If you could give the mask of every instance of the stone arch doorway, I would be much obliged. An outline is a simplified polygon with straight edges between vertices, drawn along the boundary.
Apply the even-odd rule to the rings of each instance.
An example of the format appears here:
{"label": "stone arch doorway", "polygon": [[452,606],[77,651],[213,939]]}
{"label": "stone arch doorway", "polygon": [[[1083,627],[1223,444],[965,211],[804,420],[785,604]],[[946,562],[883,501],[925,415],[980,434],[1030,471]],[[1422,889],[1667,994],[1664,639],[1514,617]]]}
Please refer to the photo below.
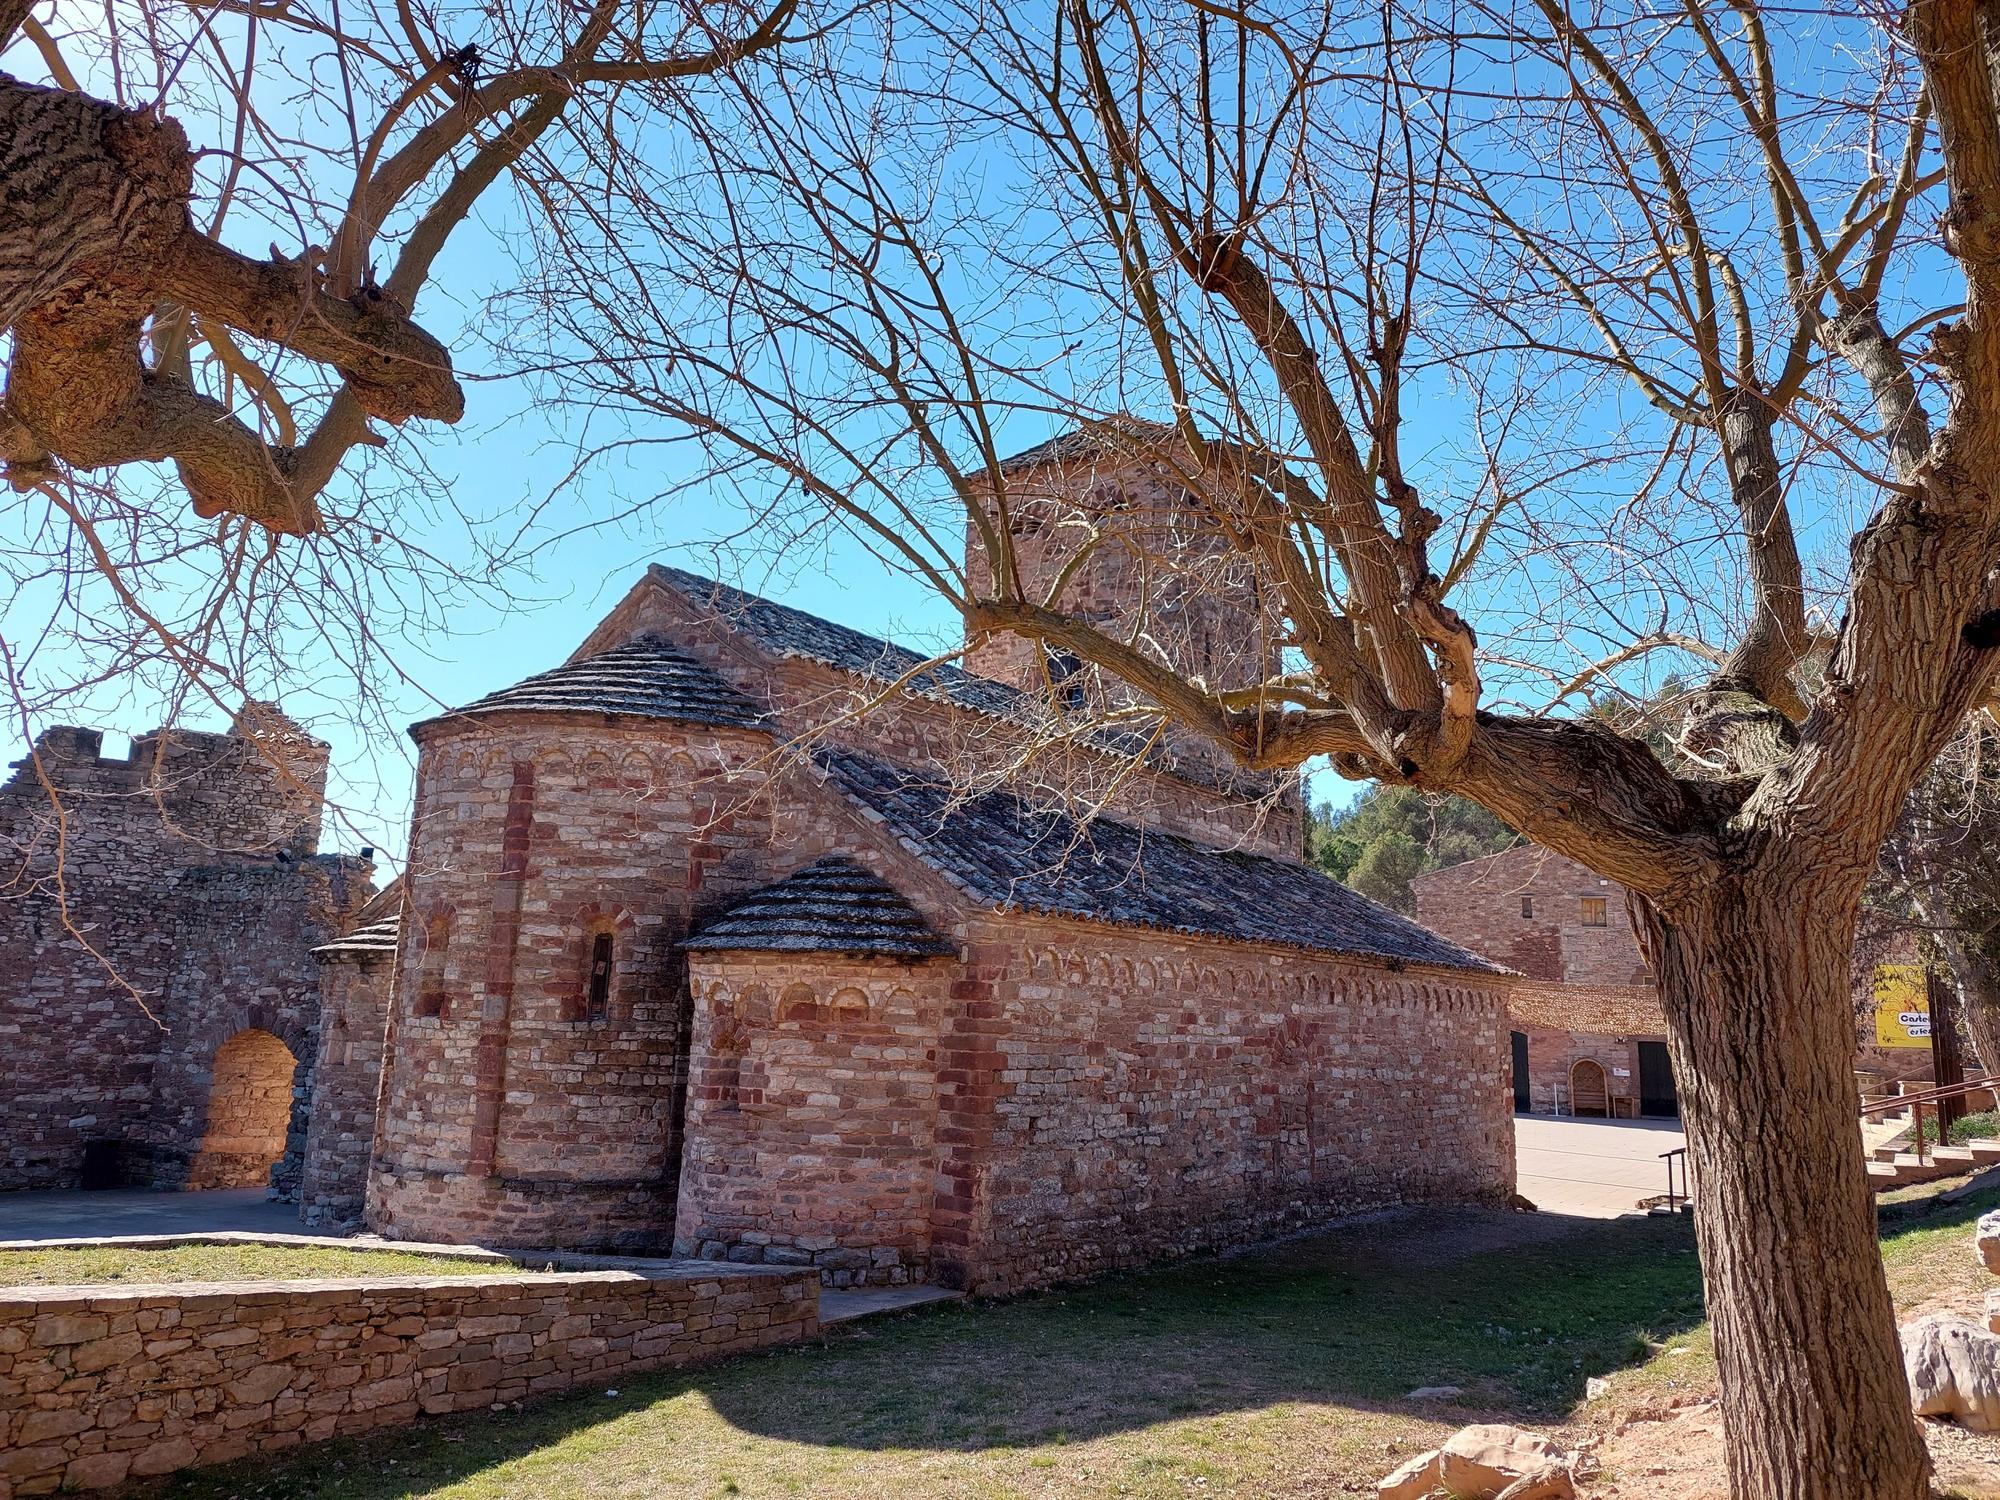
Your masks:
{"label": "stone arch doorway", "polygon": [[1574,1063],[1571,1072],[1571,1093],[1573,1113],[1577,1116],[1609,1116],[1607,1075],[1602,1065],[1593,1059],[1583,1059]]}
{"label": "stone arch doorway", "polygon": [[212,1067],[204,1136],[192,1162],[187,1185],[191,1190],[263,1186],[269,1182],[271,1169],[284,1154],[292,1109],[293,1086],[298,1060],[282,1040],[270,1032],[250,1027],[228,1037],[217,1050]]}

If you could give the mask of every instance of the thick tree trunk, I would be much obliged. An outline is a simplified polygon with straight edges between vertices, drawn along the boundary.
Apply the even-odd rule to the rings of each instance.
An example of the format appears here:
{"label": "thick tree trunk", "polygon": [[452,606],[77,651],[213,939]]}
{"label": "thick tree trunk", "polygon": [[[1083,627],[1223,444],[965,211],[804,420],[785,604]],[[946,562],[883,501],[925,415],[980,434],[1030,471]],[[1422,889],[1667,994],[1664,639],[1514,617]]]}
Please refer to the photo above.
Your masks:
{"label": "thick tree trunk", "polygon": [[1745,1500],[1921,1500],[1929,1494],[1927,1453],[1914,1423],[1882,1264],[1858,1125],[1849,967],[1861,886],[1861,875],[1831,875],[1816,861],[1772,851],[1671,909],[1641,912],[1672,1033],[1674,1067],[1689,1143],[1698,1240],[1720,1371],[1732,1492]]}

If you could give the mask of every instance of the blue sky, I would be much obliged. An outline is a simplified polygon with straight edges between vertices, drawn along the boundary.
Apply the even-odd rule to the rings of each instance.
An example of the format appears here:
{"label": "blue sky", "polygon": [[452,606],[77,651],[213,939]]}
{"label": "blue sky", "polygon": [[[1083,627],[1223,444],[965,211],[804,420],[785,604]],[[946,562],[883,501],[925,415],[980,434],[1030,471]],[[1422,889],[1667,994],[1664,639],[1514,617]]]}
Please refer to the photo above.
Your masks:
{"label": "blue sky", "polygon": [[[576,427],[584,418],[546,405],[534,385],[501,375],[516,359],[504,318],[525,315],[504,298],[522,280],[516,253],[527,221],[504,186],[459,230],[416,310],[421,322],[451,344],[467,389],[468,413],[456,428],[413,426],[398,439],[420,454],[431,475],[422,492],[375,522],[404,542],[459,561],[527,524],[531,560],[398,632],[387,614],[384,650],[408,680],[382,682],[375,720],[395,729],[368,736],[357,725],[353,678],[305,632],[287,639],[297,653],[279,686],[285,707],[334,744],[338,822],[328,846],[401,848],[412,750],[396,728],[558,662],[655,559],[710,573],[856,627],[937,649],[957,636],[957,622],[936,595],[835,532],[743,571],[713,550],[743,524],[745,496],[759,481],[711,487],[700,482],[698,449],[659,440],[677,435],[662,421]],[[1669,503],[1640,518],[1623,509],[1648,453],[1569,478],[1563,468],[1575,445],[1621,430],[1636,412],[1629,388],[1587,391],[1569,375],[1549,371],[1512,456],[1525,476],[1552,481],[1536,505],[1536,532],[1516,539],[1527,561],[1474,583],[1467,611],[1489,643],[1513,631],[1524,653],[1576,661],[1651,627],[1653,554],[1671,554],[1690,579],[1709,573],[1715,586],[1660,603],[1676,624],[1724,622],[1735,595],[1735,550],[1703,503]],[[1483,474],[1466,386],[1434,373],[1413,383],[1406,402],[1405,456],[1421,489],[1448,513],[1475,492]],[[1068,328],[1076,308],[1058,283],[968,259],[953,265],[954,285],[982,308],[984,333],[999,347],[1031,348]],[[83,683],[94,665],[90,649],[53,637],[36,644],[51,607],[47,585],[22,588],[0,614],[0,632],[37,685]],[[1837,584],[1844,540],[1873,497],[1829,466],[1816,476],[1801,466],[1795,496],[1806,546]],[[1014,222],[1029,245],[1051,230],[1027,173],[981,146],[979,155],[954,162],[952,190]],[[70,692],[41,716],[131,732],[158,722],[167,686],[160,678],[115,678]],[[1717,171],[1717,222],[1758,256],[1755,182]],[[1588,195],[1525,171],[1516,210],[1588,215]],[[0,543],[31,554],[50,520],[30,497],[0,509]],[[1549,605],[1566,584],[1556,558],[1575,560],[1610,603],[1599,616]],[[253,208],[223,238],[248,250],[296,234]],[[199,555],[148,577],[162,599],[214,572],[212,559]],[[1074,359],[1071,379],[1083,389],[1123,369],[1092,344]],[[633,442],[568,483],[576,446],[609,437]],[[1027,447],[1053,431],[1052,419],[1022,416],[1003,436],[1002,448]],[[57,13],[86,34],[103,12],[64,1]],[[1515,683],[1502,665],[1489,671],[1489,698],[1504,706]],[[1313,793],[1344,803],[1357,788],[1322,773]],[[184,112],[199,144],[213,131],[191,96]],[[34,78],[40,65],[19,45],[3,65]],[[1849,189],[1837,168],[1824,191],[1836,203]],[[215,709],[196,704],[184,722],[213,725]],[[586,525],[650,499],[630,520]],[[1739,145],[1725,134],[1701,151],[1725,154]],[[1506,130],[1511,106],[1501,97],[1492,128]],[[82,611],[104,606],[101,589]],[[670,143],[645,140],[648,155]]]}

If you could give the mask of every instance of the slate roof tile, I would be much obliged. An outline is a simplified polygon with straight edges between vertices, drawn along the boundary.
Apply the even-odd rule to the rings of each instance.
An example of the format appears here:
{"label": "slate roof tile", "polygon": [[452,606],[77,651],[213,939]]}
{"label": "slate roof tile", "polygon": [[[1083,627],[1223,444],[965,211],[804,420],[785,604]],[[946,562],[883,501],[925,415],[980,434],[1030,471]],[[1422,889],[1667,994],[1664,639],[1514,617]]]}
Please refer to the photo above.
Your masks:
{"label": "slate roof tile", "polygon": [[840,952],[906,957],[945,956],[955,951],[893,887],[850,858],[832,855],[748,896],[680,945],[698,951]]}
{"label": "slate roof tile", "polygon": [[759,708],[710,668],[658,636],[644,635],[592,656],[569,662],[478,699],[446,716],[453,717],[508,711],[598,712],[742,728],[767,728]]}
{"label": "slate roof tile", "polygon": [[[896,682],[931,659],[925,654],[684,570],[653,563],[652,572],[688,598],[715,611],[729,625],[775,656],[813,661],[882,685]],[[950,663],[935,663],[909,680],[907,689],[916,695],[1030,726],[1047,723],[1052,711],[1044,699]],[[1170,757],[1151,734],[1099,726],[1079,737],[1099,750],[1128,757],[1139,756],[1184,780],[1252,799],[1270,790],[1263,782],[1187,759]]]}
{"label": "slate roof tile", "polygon": [[400,921],[400,911],[362,926],[329,943],[313,948],[311,952],[315,958],[382,956],[392,955],[396,950]]}
{"label": "slate roof tile", "polygon": [[846,750],[821,746],[813,755],[834,784],[876,817],[903,845],[977,899],[992,906],[1230,940],[1270,943],[1366,958],[1496,974],[1509,972],[1300,863],[1245,852],[1213,849],[1195,841],[1101,817],[1082,825],[1064,812],[1033,809],[1009,791],[960,798],[946,783]]}

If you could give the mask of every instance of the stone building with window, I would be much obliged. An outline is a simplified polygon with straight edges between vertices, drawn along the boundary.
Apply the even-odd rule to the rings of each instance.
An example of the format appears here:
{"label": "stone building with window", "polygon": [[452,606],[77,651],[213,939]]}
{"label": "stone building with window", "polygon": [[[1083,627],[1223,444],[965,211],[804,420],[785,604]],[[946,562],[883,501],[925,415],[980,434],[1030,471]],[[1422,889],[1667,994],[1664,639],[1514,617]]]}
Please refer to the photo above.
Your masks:
{"label": "stone building with window", "polygon": [[1536,845],[1525,845],[1421,875],[1412,882],[1419,922],[1524,976],[1510,995],[1510,1071],[1516,1111],[1623,1117],[1673,1117],[1679,1110],[1667,1051],[1665,1015],[1626,914],[1624,889],[1574,861]]}
{"label": "stone building with window", "polygon": [[[818,1267],[831,1284],[936,1283],[1001,1294],[1265,1236],[1359,1210],[1415,1201],[1503,1203],[1514,1189],[1505,968],[1330,881],[1302,863],[1302,810],[1295,787],[1238,772],[1205,746],[1101,725],[1121,686],[1010,642],[969,641],[972,671],[690,573],[653,566],[564,663],[414,727],[419,760],[405,873],[335,933],[298,944],[320,979],[303,1167],[304,1212],[324,1223],[358,1218],[388,1237],[633,1251]],[[1151,649],[1220,681],[1246,679],[1275,661],[1275,638],[1252,582],[1203,565],[1162,589],[1147,571],[1170,548],[1120,528],[1182,527],[1171,477],[1076,442],[1056,442],[1008,466],[1020,507],[995,518],[1022,542],[1015,562],[1030,592],[1061,575],[1103,624],[1145,616]],[[1052,539],[1079,514],[1102,542],[1072,567]]]}

